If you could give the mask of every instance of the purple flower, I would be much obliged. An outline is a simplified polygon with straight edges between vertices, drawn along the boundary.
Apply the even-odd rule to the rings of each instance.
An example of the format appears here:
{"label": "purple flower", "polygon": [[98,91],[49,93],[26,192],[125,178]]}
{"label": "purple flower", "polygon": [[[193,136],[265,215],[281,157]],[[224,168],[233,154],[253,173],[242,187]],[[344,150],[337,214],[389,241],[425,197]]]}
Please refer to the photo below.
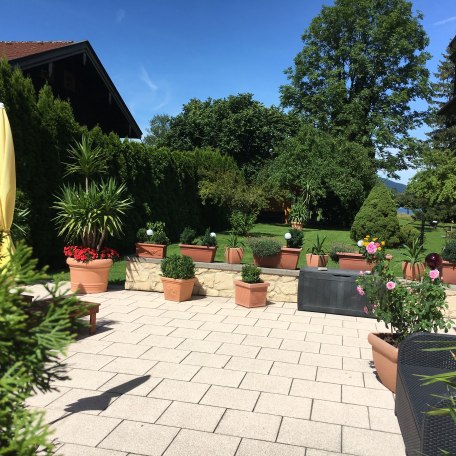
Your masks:
{"label": "purple flower", "polygon": [[434,269],[429,272],[429,276],[432,280],[432,281],[438,278],[439,278],[440,274],[438,270],[436,269]]}
{"label": "purple flower", "polygon": [[364,294],[365,296],[365,291],[363,289],[359,284],[356,288],[357,291],[359,295],[363,296]]}
{"label": "purple flower", "polygon": [[396,287],[396,283],[392,281],[388,281],[386,284],[386,286],[388,290],[392,290]]}

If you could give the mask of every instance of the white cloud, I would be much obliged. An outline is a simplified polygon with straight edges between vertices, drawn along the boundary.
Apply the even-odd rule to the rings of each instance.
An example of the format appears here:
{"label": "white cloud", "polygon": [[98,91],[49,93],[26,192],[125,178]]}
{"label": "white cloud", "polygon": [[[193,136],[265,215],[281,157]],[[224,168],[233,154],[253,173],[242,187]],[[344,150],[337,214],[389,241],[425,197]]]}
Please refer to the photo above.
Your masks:
{"label": "white cloud", "polygon": [[456,16],[451,16],[453,17],[450,17],[440,21],[434,23],[433,25],[437,25],[437,26],[446,24],[447,23],[456,21]]}
{"label": "white cloud", "polygon": [[144,82],[145,82],[148,87],[154,92],[158,90],[158,86],[151,80],[148,74],[148,73],[144,67],[141,67],[140,74],[140,79]]}
{"label": "white cloud", "polygon": [[118,9],[116,12],[116,21],[117,23],[121,23],[125,17],[126,15],[125,10],[121,9]]}
{"label": "white cloud", "polygon": [[141,67],[139,77],[146,85],[150,89],[151,93],[151,97],[144,97],[143,101],[147,100],[152,101],[156,105],[148,105],[148,108],[154,111],[160,110],[168,104],[170,100],[170,91],[168,86],[165,81],[159,85],[154,82],[150,77],[147,71],[144,67]]}

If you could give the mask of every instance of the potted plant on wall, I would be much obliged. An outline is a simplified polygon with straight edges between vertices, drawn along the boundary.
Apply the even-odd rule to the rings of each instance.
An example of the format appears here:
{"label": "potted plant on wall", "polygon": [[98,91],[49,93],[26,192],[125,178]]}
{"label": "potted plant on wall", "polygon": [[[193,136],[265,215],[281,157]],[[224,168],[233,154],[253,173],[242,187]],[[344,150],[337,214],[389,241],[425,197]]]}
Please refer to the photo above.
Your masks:
{"label": "potted plant on wall", "polygon": [[163,259],[166,255],[166,250],[169,243],[169,239],[165,231],[165,223],[160,221],[147,224],[147,228],[140,228],[137,233],[136,254],[139,257]]}
{"label": "potted plant on wall", "polygon": [[252,250],[254,262],[255,266],[271,268],[277,268],[280,262],[281,244],[273,239],[263,238],[253,238],[249,240],[249,244]]}
{"label": "potted plant on wall", "polygon": [[302,249],[304,235],[302,231],[292,228],[284,235],[287,245],[286,247],[281,247],[280,257],[279,268],[286,269],[296,269]]}
{"label": "potted plant on wall", "polygon": [[357,280],[357,292],[362,295],[366,294],[370,304],[364,309],[366,313],[370,313],[379,321],[383,321],[387,328],[391,328],[391,332],[383,334],[370,333],[367,339],[372,346],[373,360],[378,374],[383,384],[394,393],[396,388],[398,345],[410,334],[422,331],[435,331],[442,330],[446,332],[452,327],[452,321],[445,318],[445,311],[448,307],[444,288],[439,277],[439,271],[435,269],[428,271],[420,282],[411,282],[403,283],[397,280],[391,272],[387,260],[377,264],[372,273],[362,273]]}
{"label": "potted plant on wall", "polygon": [[181,234],[179,247],[180,249],[180,253],[189,257],[198,262],[213,262],[216,254],[217,246],[216,234],[208,228],[203,236],[198,241],[196,238],[196,231],[189,227],[186,227]]}
{"label": "potted plant on wall", "polygon": [[321,241],[317,233],[315,244],[311,245],[313,246],[307,251],[310,252],[306,254],[306,261],[308,267],[326,267],[329,259],[329,256],[323,247],[326,237],[324,237]]}
{"label": "potted plant on wall", "polygon": [[446,243],[442,251],[442,259],[444,260],[442,264],[442,279],[445,283],[450,284],[456,284],[456,238],[451,238]]}
{"label": "potted plant on wall", "polygon": [[261,271],[259,268],[253,265],[244,265],[241,272],[241,280],[234,280],[235,288],[235,303],[244,307],[261,307],[266,306],[267,298],[267,291],[269,283],[262,281],[260,277]]}
{"label": "potted plant on wall", "polygon": [[239,240],[238,236],[235,232],[231,232],[226,244],[225,249],[225,259],[226,263],[231,264],[241,264],[244,253],[244,248],[245,246],[243,242]]}
{"label": "potted plant on wall", "polygon": [[119,236],[122,232],[122,218],[132,203],[130,198],[125,195],[126,189],[124,184],[118,185],[113,179],[101,180],[98,184],[92,180],[93,176],[105,172],[106,166],[102,150],[97,147],[92,147],[92,143],[87,135],[83,135],[81,143],[77,143],[69,151],[72,163],[67,165],[67,174],[81,174],[84,178],[84,185],[65,184],[54,206],[57,213],[55,221],[59,230],[58,234],[62,236],[69,242],[79,242],[79,245],[67,245],[64,250],[70,270],[71,291],[85,293],[96,293],[106,291],[108,280],[108,274],[114,259],[118,258],[118,253],[112,249],[104,246],[109,237]]}
{"label": "potted plant on wall", "polygon": [[163,286],[165,300],[180,302],[190,300],[195,282],[195,266],[193,260],[189,257],[175,254],[163,259],[161,263],[161,269],[162,275],[161,279]]}
{"label": "potted plant on wall", "polygon": [[409,280],[420,280],[423,275],[425,270],[425,265],[423,261],[424,246],[423,245],[418,238],[413,238],[409,244],[403,246],[406,251],[405,255],[405,259],[402,263],[403,278]]}

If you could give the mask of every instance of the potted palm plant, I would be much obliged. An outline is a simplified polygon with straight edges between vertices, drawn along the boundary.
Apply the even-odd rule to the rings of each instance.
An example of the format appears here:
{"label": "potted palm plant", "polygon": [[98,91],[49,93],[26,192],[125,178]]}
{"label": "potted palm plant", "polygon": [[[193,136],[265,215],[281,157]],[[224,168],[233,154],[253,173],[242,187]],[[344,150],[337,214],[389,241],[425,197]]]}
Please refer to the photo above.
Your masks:
{"label": "potted palm plant", "polygon": [[217,248],[217,244],[216,233],[210,231],[209,227],[202,237],[198,239],[196,237],[196,231],[189,227],[186,227],[181,234],[179,247],[180,249],[180,253],[189,257],[198,262],[213,262],[214,260]]}
{"label": "potted palm plant", "polygon": [[292,228],[299,230],[302,230],[304,223],[309,220],[310,216],[310,212],[307,206],[304,202],[298,201],[292,205],[290,213],[290,219]]}
{"label": "potted palm plant", "polygon": [[326,237],[324,237],[321,241],[317,233],[315,244],[311,245],[313,246],[307,251],[310,252],[306,254],[306,258],[307,266],[312,267],[326,267],[329,259],[329,255],[327,253],[323,248]]}
{"label": "potted palm plant", "polygon": [[261,271],[259,268],[253,265],[244,265],[241,272],[241,280],[234,280],[235,288],[235,304],[245,307],[261,307],[266,306],[267,298],[267,291],[269,283],[262,281],[260,277]]}
{"label": "potted palm plant", "polygon": [[280,262],[281,244],[273,239],[263,238],[253,238],[249,240],[249,244],[252,250],[254,262],[255,266],[271,268],[276,268],[279,266]]}
{"label": "potted palm plant", "polygon": [[161,279],[163,286],[165,300],[180,302],[190,300],[195,282],[195,266],[193,260],[189,257],[175,254],[163,259],[161,263],[161,269],[162,275]]}
{"label": "potted palm plant", "polygon": [[304,235],[302,231],[297,229],[292,228],[284,235],[287,245],[286,247],[281,247],[280,257],[279,268],[286,269],[296,269],[302,249]]}
{"label": "potted palm plant", "polygon": [[238,235],[232,231],[227,241],[225,248],[225,259],[226,263],[231,264],[241,264],[244,253],[244,248],[245,246],[243,242],[239,240]]}
{"label": "potted palm plant", "polygon": [[445,283],[450,284],[456,284],[456,239],[452,238],[448,241],[447,241],[442,251],[442,259],[444,260],[442,264],[442,279]]}
{"label": "potted palm plant", "polygon": [[98,147],[92,147],[92,142],[87,135],[83,135],[81,142],[70,148],[69,153],[73,163],[67,164],[66,175],[75,174],[81,174],[84,179],[84,185],[64,184],[60,195],[53,206],[57,213],[54,219],[59,230],[58,234],[62,236],[69,242],[79,244],[66,246],[64,251],[70,270],[71,291],[85,293],[96,293],[106,291],[108,280],[108,274],[114,259],[118,258],[118,253],[114,250],[105,246],[109,237],[119,236],[122,232],[122,220],[127,210],[131,207],[132,201],[126,194],[125,184],[117,185],[113,179],[103,180],[97,183],[91,178],[106,171],[106,162],[102,149]]}
{"label": "potted palm plant", "polygon": [[420,280],[424,273],[425,269],[425,265],[423,261],[424,246],[423,245],[418,238],[413,238],[409,244],[403,246],[406,250],[404,262],[403,260],[402,265],[403,278],[409,280]]}
{"label": "potted palm plant", "polygon": [[166,250],[169,243],[169,239],[165,231],[165,223],[160,221],[147,224],[147,228],[140,228],[137,233],[136,254],[139,257],[163,259],[166,255]]}

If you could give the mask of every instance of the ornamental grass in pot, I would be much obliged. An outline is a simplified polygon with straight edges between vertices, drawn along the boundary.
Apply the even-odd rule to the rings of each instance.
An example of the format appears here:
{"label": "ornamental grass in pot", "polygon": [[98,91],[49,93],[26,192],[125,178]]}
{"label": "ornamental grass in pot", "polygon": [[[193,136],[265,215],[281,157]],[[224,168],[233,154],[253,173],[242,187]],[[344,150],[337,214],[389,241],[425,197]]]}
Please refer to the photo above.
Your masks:
{"label": "ornamental grass in pot", "polygon": [[290,212],[290,220],[292,229],[302,230],[305,223],[309,220],[310,216],[310,212],[308,207],[306,203],[301,201],[296,201],[292,206]]}
{"label": "ornamental grass in pot", "polygon": [[166,255],[166,250],[169,243],[169,239],[165,231],[165,223],[160,221],[148,223],[146,228],[140,228],[137,233],[136,254],[139,257],[163,259]]}
{"label": "ornamental grass in pot", "polygon": [[281,244],[273,239],[263,238],[251,238],[249,241],[249,246],[251,247],[255,266],[270,268],[277,268],[280,262]]}
{"label": "ornamental grass in pot", "polygon": [[263,282],[260,277],[261,271],[259,268],[253,265],[244,265],[241,272],[241,280],[234,280],[235,290],[235,303],[244,307],[259,307],[266,306],[267,298],[267,290],[269,286],[269,282]]}
{"label": "ornamental grass in pot", "polygon": [[195,281],[195,266],[193,260],[189,257],[175,254],[163,259],[161,263],[161,269],[162,275],[161,279],[163,287],[165,300],[180,302],[190,300],[192,295],[193,288]]}
{"label": "ornamental grass in pot", "polygon": [[303,231],[296,229],[291,228],[288,232],[284,235],[287,245],[286,247],[281,247],[280,257],[279,268],[286,269],[296,269],[299,259],[300,254],[302,250],[304,235]]}
{"label": "ornamental grass in pot", "polygon": [[357,280],[357,292],[362,295],[366,294],[370,305],[364,309],[366,313],[370,313],[379,321],[384,322],[385,326],[390,329],[390,333],[370,333],[367,339],[372,346],[373,359],[379,377],[383,384],[394,393],[396,389],[398,345],[410,334],[421,331],[434,332],[441,330],[448,332],[453,322],[445,317],[445,312],[448,307],[444,288],[440,279],[439,271],[435,269],[426,271],[421,281],[403,282],[397,279],[392,273],[388,261],[382,261],[375,266],[371,273],[361,273]]}
{"label": "ornamental grass in pot", "polygon": [[426,267],[423,261],[424,247],[418,238],[414,238],[407,244],[403,246],[406,251],[402,265],[403,278],[409,280],[419,280],[423,277],[424,273]]}
{"label": "ornamental grass in pot", "polygon": [[318,234],[317,234],[315,243],[312,246],[308,251],[309,253],[306,254],[306,261],[308,267],[326,267],[329,259],[329,256],[323,246],[326,239],[325,236],[321,241]]}
{"label": "ornamental grass in pot", "polygon": [[450,284],[456,284],[456,238],[450,238],[446,243],[442,251],[442,259],[444,260],[441,267],[442,269],[442,279],[445,283]]}
{"label": "ornamental grass in pot", "polygon": [[201,262],[213,262],[214,260],[217,248],[217,244],[216,233],[210,231],[209,227],[201,238],[196,238],[196,231],[190,227],[186,227],[181,234],[179,247],[181,254],[191,257],[194,261]]}
{"label": "ornamental grass in pot", "polygon": [[225,246],[225,259],[226,263],[231,264],[241,264],[244,254],[244,250],[245,244],[241,241],[236,233],[232,231],[229,237]]}
{"label": "ornamental grass in pot", "polygon": [[54,207],[57,213],[55,220],[58,230],[58,234],[73,244],[65,247],[64,251],[70,270],[71,291],[83,293],[96,293],[106,291],[108,282],[108,274],[113,262],[119,255],[115,250],[105,246],[108,239],[122,234],[123,217],[132,204],[131,200],[126,194],[126,188],[124,184],[119,185],[112,179],[93,181],[94,177],[106,172],[106,162],[104,153],[101,148],[92,146],[92,142],[87,135],[83,135],[81,142],[70,148],[69,152],[72,162],[67,165],[66,175],[78,174],[83,176],[83,184],[64,184],[60,194],[57,198]]}

